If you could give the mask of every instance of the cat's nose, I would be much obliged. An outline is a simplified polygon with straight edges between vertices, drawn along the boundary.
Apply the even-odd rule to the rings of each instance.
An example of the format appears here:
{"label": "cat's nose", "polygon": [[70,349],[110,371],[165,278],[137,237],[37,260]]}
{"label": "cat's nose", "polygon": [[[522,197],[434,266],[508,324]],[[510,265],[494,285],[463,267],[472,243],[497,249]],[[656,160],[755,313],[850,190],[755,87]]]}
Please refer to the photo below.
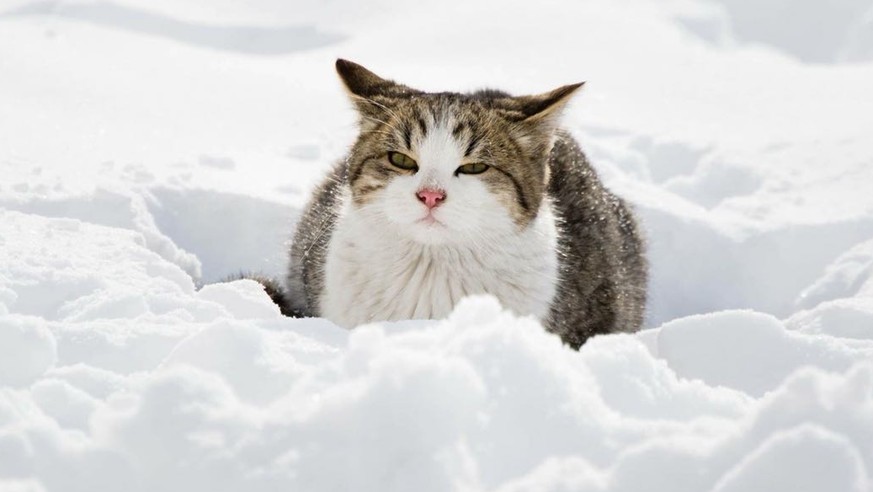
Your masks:
{"label": "cat's nose", "polygon": [[430,209],[437,207],[446,199],[446,194],[443,190],[431,189],[422,189],[417,192],[418,199]]}

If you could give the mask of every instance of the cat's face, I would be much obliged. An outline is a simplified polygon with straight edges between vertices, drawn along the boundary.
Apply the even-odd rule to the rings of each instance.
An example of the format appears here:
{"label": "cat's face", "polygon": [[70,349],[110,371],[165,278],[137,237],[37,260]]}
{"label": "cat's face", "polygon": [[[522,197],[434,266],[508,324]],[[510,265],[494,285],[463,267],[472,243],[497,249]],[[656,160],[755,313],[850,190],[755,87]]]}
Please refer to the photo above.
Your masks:
{"label": "cat's face", "polygon": [[449,93],[427,94],[380,78],[358,65],[339,59],[337,69],[351,95],[361,117],[360,134],[350,154],[348,168],[353,207],[360,214],[401,234],[423,243],[476,242],[522,231],[536,217],[547,187],[547,162],[559,109],[580,85],[566,86],[540,96],[512,97],[496,91],[481,91],[470,95]]}

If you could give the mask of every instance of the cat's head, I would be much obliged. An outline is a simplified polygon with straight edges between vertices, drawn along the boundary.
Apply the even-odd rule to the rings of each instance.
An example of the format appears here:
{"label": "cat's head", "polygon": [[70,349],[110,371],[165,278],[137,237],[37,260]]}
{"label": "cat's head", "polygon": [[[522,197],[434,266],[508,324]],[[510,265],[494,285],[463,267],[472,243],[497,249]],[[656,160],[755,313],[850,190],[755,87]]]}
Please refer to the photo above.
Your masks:
{"label": "cat's head", "polygon": [[360,133],[348,159],[348,180],[352,195],[352,206],[359,212],[422,243],[481,242],[485,237],[516,233],[525,229],[536,218],[544,197],[549,177],[547,163],[561,110],[572,95],[582,84],[567,85],[541,95],[513,97],[500,91],[484,90],[469,94],[424,92],[381,78],[360,65],[344,60],[337,60],[336,68],[360,116]]}

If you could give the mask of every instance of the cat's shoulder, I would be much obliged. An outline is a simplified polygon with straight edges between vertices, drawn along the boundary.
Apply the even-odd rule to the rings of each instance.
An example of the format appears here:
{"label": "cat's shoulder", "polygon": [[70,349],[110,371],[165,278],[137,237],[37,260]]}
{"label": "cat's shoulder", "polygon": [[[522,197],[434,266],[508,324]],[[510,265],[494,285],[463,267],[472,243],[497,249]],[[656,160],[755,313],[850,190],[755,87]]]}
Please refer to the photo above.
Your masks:
{"label": "cat's shoulder", "polygon": [[554,166],[556,164],[564,166],[570,166],[577,165],[588,166],[588,161],[578,141],[566,129],[558,129],[555,134],[554,140],[550,154],[550,164]]}
{"label": "cat's shoulder", "polygon": [[597,175],[577,140],[566,130],[561,129],[556,132],[548,163],[550,176],[549,189],[552,194],[576,190],[576,192],[593,187],[599,187],[600,183]]}

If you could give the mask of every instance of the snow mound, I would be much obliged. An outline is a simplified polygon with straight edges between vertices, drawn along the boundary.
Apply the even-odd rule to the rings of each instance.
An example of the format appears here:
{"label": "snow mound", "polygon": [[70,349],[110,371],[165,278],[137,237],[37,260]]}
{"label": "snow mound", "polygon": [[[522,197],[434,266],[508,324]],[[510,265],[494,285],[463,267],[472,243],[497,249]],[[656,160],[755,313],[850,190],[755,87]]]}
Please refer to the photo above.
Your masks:
{"label": "snow mound", "polygon": [[833,371],[845,371],[858,361],[873,360],[873,342],[857,342],[836,338],[797,334],[787,331],[781,322],[772,316],[753,312],[721,312],[711,314],[694,316],[669,322],[658,329],[657,352],[679,375],[702,380],[708,384],[734,388],[758,397],[773,389],[788,376],[803,367],[812,366]]}
{"label": "snow mound", "polygon": [[55,339],[52,333],[46,326],[45,322],[39,318],[17,315],[1,315],[3,329],[0,333],[0,378],[0,384],[12,387],[27,386],[35,381],[57,362],[57,348]]}
{"label": "snow mound", "polygon": [[[732,470],[714,487],[713,492],[763,492],[787,488],[794,491],[835,490],[861,492],[868,490],[868,482],[863,462],[856,449],[841,436],[813,426],[802,426],[787,432],[779,433],[768,439]],[[788,478],[772,473],[780,467],[787,467],[795,472]]]}

